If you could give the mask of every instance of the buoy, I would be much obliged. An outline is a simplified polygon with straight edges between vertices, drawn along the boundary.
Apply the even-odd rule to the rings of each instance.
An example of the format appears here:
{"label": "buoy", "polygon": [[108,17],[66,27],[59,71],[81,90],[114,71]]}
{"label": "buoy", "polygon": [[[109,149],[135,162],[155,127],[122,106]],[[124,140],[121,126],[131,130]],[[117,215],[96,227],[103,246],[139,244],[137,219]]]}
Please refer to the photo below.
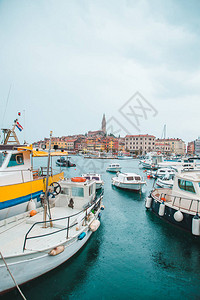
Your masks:
{"label": "buoy", "polygon": [[183,219],[183,215],[181,211],[179,210],[174,213],[174,218],[177,222],[181,222]]}
{"label": "buoy", "polygon": [[147,197],[146,200],[145,208],[146,207],[148,209],[150,209],[152,204],[152,198],[151,197]]}
{"label": "buoy", "polygon": [[197,213],[193,218],[192,221],[192,234],[195,235],[199,236],[200,234],[200,219]]}
{"label": "buoy", "polygon": [[98,229],[100,225],[100,221],[97,219],[93,221],[90,225],[91,226],[89,226],[91,231],[94,232]]}
{"label": "buoy", "polygon": [[36,208],[36,205],[34,200],[32,199],[28,202],[27,209],[28,211],[33,210],[37,209]]}
{"label": "buoy", "polygon": [[159,209],[159,213],[158,211],[159,216],[164,216],[165,210],[165,206],[164,202],[160,204]]}
{"label": "buoy", "polygon": [[75,177],[71,178],[71,181],[74,182],[84,182],[87,180],[85,178],[81,177]]}
{"label": "buoy", "polygon": [[152,177],[149,175],[147,175],[147,178],[150,179]]}
{"label": "buoy", "polygon": [[86,235],[86,234],[87,233],[83,232],[78,236],[78,240],[82,240]]}
{"label": "buoy", "polygon": [[50,256],[55,256],[63,252],[65,248],[62,244],[61,246],[58,246],[51,250],[49,253]]}
{"label": "buoy", "polygon": [[30,213],[30,217],[32,217],[36,215],[37,213],[37,211],[35,210],[31,210]]}

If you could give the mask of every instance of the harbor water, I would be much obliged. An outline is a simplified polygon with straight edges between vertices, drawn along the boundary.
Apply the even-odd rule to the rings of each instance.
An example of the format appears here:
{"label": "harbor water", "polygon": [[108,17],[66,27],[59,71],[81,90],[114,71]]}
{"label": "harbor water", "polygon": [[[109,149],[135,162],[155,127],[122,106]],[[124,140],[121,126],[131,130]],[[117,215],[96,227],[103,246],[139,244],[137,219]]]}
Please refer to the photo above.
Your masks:
{"label": "harbor water", "polygon": [[[111,160],[85,159],[80,156],[72,156],[70,160],[77,164],[75,168],[65,168],[65,177],[79,176],[86,172],[94,172],[102,174],[104,182],[104,201],[105,209],[102,213],[100,228],[92,236],[86,245],[69,261],[45,275],[25,284],[21,288],[27,299],[32,300],[41,299],[45,300],[78,299],[176,299],[200,299],[200,239],[160,219],[150,211],[145,210],[145,199],[154,184],[154,179],[147,179],[143,170],[139,168],[138,160],[116,160],[122,167],[122,172],[135,172],[145,177],[147,184],[143,189],[143,193],[137,193],[121,190],[111,186],[111,178],[115,175],[105,171]],[[15,299],[22,299],[16,289],[0,297],[2,300]],[[45,159],[41,158],[34,161],[35,168],[41,165],[45,166]],[[60,170],[55,165],[54,157],[54,169]]]}

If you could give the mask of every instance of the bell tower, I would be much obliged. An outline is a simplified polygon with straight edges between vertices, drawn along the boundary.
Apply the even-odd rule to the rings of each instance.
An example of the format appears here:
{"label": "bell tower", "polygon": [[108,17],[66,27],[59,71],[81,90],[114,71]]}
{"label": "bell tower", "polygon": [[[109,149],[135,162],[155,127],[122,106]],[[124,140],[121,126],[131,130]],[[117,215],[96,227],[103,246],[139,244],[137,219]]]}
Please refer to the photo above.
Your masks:
{"label": "bell tower", "polygon": [[105,135],[106,133],[106,123],[105,114],[103,114],[102,125],[102,130],[104,133]]}

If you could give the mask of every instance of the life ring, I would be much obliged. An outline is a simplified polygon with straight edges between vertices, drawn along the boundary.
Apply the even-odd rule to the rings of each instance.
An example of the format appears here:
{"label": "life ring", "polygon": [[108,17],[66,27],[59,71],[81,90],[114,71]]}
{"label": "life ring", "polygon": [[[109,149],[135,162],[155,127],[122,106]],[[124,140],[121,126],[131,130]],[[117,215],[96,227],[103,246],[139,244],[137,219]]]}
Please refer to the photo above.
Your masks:
{"label": "life ring", "polygon": [[160,155],[161,153],[161,151],[159,151],[158,150],[157,155]]}
{"label": "life ring", "polygon": [[71,181],[74,182],[84,182],[87,180],[85,178],[81,177],[75,177],[71,178]]}

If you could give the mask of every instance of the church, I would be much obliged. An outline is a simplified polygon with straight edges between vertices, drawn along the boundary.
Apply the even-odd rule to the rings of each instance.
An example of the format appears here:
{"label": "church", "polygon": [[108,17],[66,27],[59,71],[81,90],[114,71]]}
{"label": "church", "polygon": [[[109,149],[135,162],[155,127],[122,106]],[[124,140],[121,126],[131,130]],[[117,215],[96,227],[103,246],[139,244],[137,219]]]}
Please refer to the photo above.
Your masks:
{"label": "church", "polygon": [[104,136],[106,136],[106,121],[105,114],[103,114],[103,116],[101,126],[101,130],[95,131],[88,131],[88,137]]}

